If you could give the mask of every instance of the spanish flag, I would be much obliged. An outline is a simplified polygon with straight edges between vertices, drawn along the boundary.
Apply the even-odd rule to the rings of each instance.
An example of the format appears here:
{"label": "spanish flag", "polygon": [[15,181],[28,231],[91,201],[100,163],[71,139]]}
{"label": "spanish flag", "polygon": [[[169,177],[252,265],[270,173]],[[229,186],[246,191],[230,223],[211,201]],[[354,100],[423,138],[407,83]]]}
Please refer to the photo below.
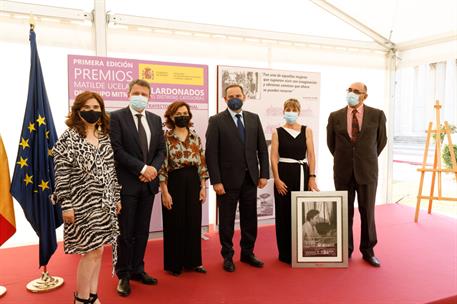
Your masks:
{"label": "spanish flag", "polygon": [[15,218],[12,197],[10,193],[10,179],[8,163],[6,152],[3,143],[1,136],[0,137],[0,202],[0,246],[8,240],[16,231]]}

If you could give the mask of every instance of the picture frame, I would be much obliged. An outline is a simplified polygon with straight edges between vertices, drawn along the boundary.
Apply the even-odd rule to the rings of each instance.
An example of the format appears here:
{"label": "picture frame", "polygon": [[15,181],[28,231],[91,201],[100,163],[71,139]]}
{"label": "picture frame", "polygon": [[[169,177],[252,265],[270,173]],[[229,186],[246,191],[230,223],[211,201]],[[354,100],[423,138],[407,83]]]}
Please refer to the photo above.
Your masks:
{"label": "picture frame", "polygon": [[292,213],[292,267],[307,268],[344,268],[348,266],[348,222],[347,199],[347,191],[324,191],[320,192],[302,191],[291,191]]}

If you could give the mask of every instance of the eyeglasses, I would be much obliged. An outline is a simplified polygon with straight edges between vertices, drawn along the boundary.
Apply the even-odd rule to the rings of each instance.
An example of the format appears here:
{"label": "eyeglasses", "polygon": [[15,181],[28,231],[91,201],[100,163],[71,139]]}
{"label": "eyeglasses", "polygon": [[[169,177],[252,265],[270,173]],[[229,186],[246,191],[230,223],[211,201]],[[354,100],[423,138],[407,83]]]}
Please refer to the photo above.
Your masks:
{"label": "eyeglasses", "polygon": [[358,95],[363,94],[365,94],[365,92],[362,92],[357,89],[348,88],[347,91],[348,92],[352,92]]}

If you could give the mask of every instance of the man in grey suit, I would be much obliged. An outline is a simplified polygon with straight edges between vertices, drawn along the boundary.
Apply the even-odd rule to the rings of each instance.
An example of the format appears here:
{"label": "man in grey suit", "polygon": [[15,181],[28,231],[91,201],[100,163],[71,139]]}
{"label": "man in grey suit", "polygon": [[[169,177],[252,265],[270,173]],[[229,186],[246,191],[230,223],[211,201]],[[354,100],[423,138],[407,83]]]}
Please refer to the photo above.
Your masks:
{"label": "man in grey suit", "polygon": [[354,250],[352,228],[353,222],[355,193],[357,193],[358,205],[361,221],[361,234],[360,249],[364,260],[374,267],[380,267],[380,261],[375,255],[373,249],[377,242],[375,222],[375,203],[378,175],[378,157],[387,143],[386,130],[386,119],[384,111],[364,105],[364,101],[368,97],[366,84],[358,82],[351,84],[347,91],[347,106],[330,114],[327,127],[327,145],[334,158],[334,178],[335,190],[348,190],[348,224],[349,228],[348,235],[348,242],[349,258]]}
{"label": "man in grey suit", "polygon": [[237,205],[239,200],[241,235],[240,245],[241,249],[241,261],[255,267],[263,267],[263,262],[256,258],[253,251],[257,233],[257,188],[265,188],[269,175],[268,151],[262,126],[258,115],[241,109],[245,98],[242,86],[234,84],[227,87],[224,93],[224,98],[228,107],[225,111],[210,117],[206,137],[206,159],[211,183],[216,193],[219,211],[219,232],[222,249],[221,253],[224,259],[223,269],[231,273],[236,269],[233,260],[234,253],[232,240],[234,232],[234,224]]}

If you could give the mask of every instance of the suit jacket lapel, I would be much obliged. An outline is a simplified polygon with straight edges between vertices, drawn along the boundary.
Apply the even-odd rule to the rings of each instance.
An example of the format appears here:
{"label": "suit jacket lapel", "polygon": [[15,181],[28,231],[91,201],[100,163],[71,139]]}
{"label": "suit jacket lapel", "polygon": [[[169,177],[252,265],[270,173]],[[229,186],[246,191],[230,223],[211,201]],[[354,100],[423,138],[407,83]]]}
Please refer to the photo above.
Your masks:
{"label": "suit jacket lapel", "polygon": [[132,130],[132,136],[137,145],[141,152],[141,147],[139,141],[139,139],[138,130],[134,121],[134,118],[131,112],[129,107],[126,107],[124,111],[124,118],[126,122],[127,126],[129,130]]}
{"label": "suit jacket lapel", "polygon": [[[229,127],[239,140],[242,144],[243,143],[240,136],[238,129],[228,109],[224,111],[226,112],[225,113],[223,117],[224,117],[225,123]],[[245,115],[243,118],[245,119]],[[246,124],[246,121],[245,122]],[[245,139],[246,141],[246,138]]]}
{"label": "suit jacket lapel", "polygon": [[370,121],[372,112],[370,107],[363,105],[364,109],[363,115],[362,124],[361,130],[359,136],[360,137],[362,136],[366,128],[367,122]]}
{"label": "suit jacket lapel", "polygon": [[249,139],[250,139],[251,127],[255,126],[254,125],[253,121],[251,119],[252,117],[247,112],[243,112],[243,116],[245,131],[245,141],[246,147]]}
{"label": "suit jacket lapel", "polygon": [[145,111],[145,115],[150,131],[151,135],[148,152],[148,158],[149,160],[149,155],[152,150],[153,139],[155,135],[156,137],[155,130],[153,124],[153,118],[150,114],[149,112]]}
{"label": "suit jacket lapel", "polygon": [[347,118],[347,114],[348,108],[346,107],[342,109],[340,109],[338,115],[338,119],[344,128],[345,132],[344,131],[345,136],[349,142],[350,141],[351,141],[350,137],[347,130],[347,122],[348,124]]}

